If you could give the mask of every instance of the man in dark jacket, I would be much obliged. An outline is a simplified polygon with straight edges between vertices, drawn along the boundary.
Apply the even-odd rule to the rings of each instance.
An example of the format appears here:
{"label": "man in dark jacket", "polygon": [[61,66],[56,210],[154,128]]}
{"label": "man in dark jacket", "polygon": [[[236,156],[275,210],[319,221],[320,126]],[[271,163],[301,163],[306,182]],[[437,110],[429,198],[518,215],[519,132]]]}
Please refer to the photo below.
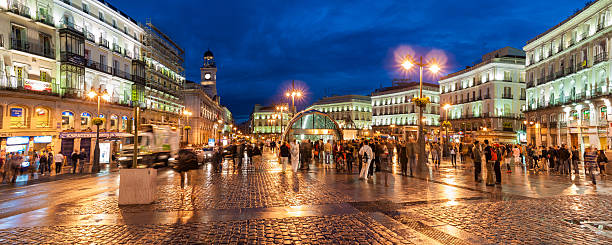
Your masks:
{"label": "man in dark jacket", "polygon": [[407,151],[406,153],[407,146],[406,142],[402,141],[397,145],[398,151],[398,156],[400,164],[401,172],[401,174],[405,176],[408,175],[407,165],[408,161]]}
{"label": "man in dark jacket", "polygon": [[283,173],[286,171],[286,167],[288,163],[290,157],[290,153],[288,143],[286,142],[282,142],[280,148],[280,160],[282,167],[282,171]]}
{"label": "man in dark jacket", "polygon": [[474,169],[475,179],[476,182],[480,182],[482,181],[480,175],[481,177],[482,157],[482,153],[479,141],[475,141],[471,151],[474,165]]}
{"label": "man in dark jacket", "polygon": [[77,169],[79,158],[79,154],[78,149],[74,149],[74,150],[70,157],[71,162],[72,166],[72,173],[75,174]]}
{"label": "man in dark jacket", "polygon": [[569,169],[569,163],[570,153],[566,147],[564,143],[559,150],[558,156],[559,154],[559,160],[558,162],[560,174],[567,174]]}
{"label": "man in dark jacket", "polygon": [[79,155],[79,163],[80,161],[79,168],[80,168],[79,171],[80,173],[84,173],[84,167],[86,163],[87,156],[87,152],[86,154],[85,149],[81,149],[81,151]]}
{"label": "man in dark jacket", "polygon": [[[579,167],[578,167],[580,159],[580,154],[576,146],[574,144],[571,157],[572,159],[572,167],[573,165],[575,175],[578,175],[579,173]],[[571,170],[570,171],[571,173]]]}

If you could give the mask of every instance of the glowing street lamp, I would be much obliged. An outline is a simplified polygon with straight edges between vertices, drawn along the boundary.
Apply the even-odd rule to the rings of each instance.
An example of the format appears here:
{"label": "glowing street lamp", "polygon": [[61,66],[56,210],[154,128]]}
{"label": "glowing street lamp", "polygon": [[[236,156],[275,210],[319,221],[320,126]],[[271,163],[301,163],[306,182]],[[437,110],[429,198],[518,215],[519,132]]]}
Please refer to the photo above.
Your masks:
{"label": "glowing street lamp", "polygon": [[96,140],[94,150],[94,156],[92,168],[92,173],[98,173],[100,170],[100,159],[99,136],[100,126],[103,122],[100,120],[104,120],[100,116],[100,108],[101,100],[110,101],[110,96],[106,90],[102,90],[101,87],[97,89],[92,88],[87,94],[88,97],[92,99],[97,99],[97,114],[95,122],[96,128]]}
{"label": "glowing street lamp", "polygon": [[299,90],[295,89],[295,85],[293,80],[292,82],[292,86],[291,90],[285,93],[286,97],[291,97],[292,101],[292,108],[291,108],[293,113],[296,113],[295,102],[295,98],[298,97],[296,98],[302,97],[302,92]]}
{"label": "glowing street lamp", "polygon": [[[425,99],[423,96],[423,71],[426,67],[432,74],[436,74],[440,72],[441,68],[439,64],[438,65],[434,59],[428,62],[423,62],[423,57],[421,56],[417,62],[411,55],[407,55],[404,61],[400,64],[403,69],[407,71],[411,70],[412,67],[417,66],[419,67],[419,96],[418,101],[420,102],[416,105],[419,107],[419,118],[423,118],[423,108],[426,104]],[[417,144],[419,148],[418,161],[418,166],[420,170],[425,170],[425,155],[423,125],[423,120],[417,120],[418,126],[418,134],[417,132],[418,139]]]}

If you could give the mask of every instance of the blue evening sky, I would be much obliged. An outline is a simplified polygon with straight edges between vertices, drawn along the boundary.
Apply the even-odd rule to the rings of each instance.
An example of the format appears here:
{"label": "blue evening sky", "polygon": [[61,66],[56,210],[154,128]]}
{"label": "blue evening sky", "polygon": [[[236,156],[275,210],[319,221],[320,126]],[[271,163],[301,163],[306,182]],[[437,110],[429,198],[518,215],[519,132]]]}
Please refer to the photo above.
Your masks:
{"label": "blue evening sky", "polygon": [[380,86],[389,86],[393,78],[418,77],[397,72],[394,55],[400,51],[411,49],[418,54],[426,55],[433,49],[443,52],[447,59],[444,70],[445,74],[459,70],[479,59],[483,53],[507,46],[522,48],[526,41],[560,22],[584,6],[585,1],[567,0],[483,0],[465,1],[447,0],[403,1],[381,0],[356,1],[316,0],[301,1],[281,0],[258,1],[138,0],[107,0],[138,21],[143,22],[148,18],[186,50],[186,77],[190,80],[199,81],[203,53],[209,48],[214,52],[218,66],[218,88],[224,105],[229,107],[238,122],[247,120],[254,104],[269,104],[281,101],[284,90],[295,78],[306,91],[306,98],[298,104],[301,109],[325,95],[358,94],[367,95]]}

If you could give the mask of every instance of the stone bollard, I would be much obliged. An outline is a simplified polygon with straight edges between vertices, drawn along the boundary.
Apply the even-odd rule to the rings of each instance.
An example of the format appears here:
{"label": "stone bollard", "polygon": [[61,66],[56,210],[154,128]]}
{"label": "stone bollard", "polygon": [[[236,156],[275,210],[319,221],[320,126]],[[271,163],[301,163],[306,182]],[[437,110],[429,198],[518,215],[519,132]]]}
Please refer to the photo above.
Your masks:
{"label": "stone bollard", "polygon": [[140,204],[152,204],[155,200],[155,195],[157,190],[156,185],[157,170],[152,168],[122,169],[119,170],[120,175],[119,198],[119,205]]}

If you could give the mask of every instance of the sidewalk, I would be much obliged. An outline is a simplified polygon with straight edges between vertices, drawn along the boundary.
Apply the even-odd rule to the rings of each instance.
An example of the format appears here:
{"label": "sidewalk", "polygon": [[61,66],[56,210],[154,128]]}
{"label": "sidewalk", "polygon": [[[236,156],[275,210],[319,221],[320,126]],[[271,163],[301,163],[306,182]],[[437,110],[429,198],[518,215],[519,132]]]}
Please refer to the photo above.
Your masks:
{"label": "sidewalk", "polygon": [[91,173],[92,164],[88,164],[84,167],[86,171],[85,173],[79,173],[77,168],[77,173],[73,174],[72,171],[73,168],[72,165],[63,166],[60,174],[56,174],[54,170],[50,175],[47,171],[43,176],[38,171],[32,175],[29,173],[24,172],[24,173],[17,176],[15,183],[0,182],[0,189],[3,188],[18,187],[31,185],[55,181],[99,176],[106,175],[112,172],[118,171],[118,167],[110,167],[109,164],[103,164],[99,173]]}

